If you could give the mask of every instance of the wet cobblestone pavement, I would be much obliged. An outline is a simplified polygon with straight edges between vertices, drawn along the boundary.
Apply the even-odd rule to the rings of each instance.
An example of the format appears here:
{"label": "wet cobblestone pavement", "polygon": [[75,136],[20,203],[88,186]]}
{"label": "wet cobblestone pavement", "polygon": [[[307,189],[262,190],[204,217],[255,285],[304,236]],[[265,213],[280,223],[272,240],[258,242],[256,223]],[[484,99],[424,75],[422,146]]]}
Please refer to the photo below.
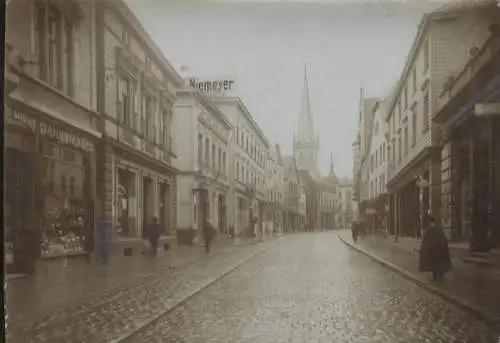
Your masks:
{"label": "wet cobblestone pavement", "polygon": [[116,294],[93,298],[91,303],[82,304],[79,309],[73,306],[53,312],[35,320],[12,321],[9,325],[7,335],[9,343],[49,342],[53,343],[72,342],[109,342],[124,333],[141,325],[150,318],[173,306],[178,302],[189,296],[199,288],[216,279],[231,269],[265,249],[277,243],[277,239],[259,244],[244,246],[227,252],[216,255],[178,273],[157,275],[139,288],[119,289]]}
{"label": "wet cobblestone pavement", "polygon": [[[124,289],[143,285],[159,274],[173,273],[205,259],[206,255],[204,247],[175,246],[167,251],[160,251],[157,258],[153,259],[148,256],[132,256],[129,261],[123,260],[118,263],[108,266],[101,266],[93,264],[86,264],[62,268],[59,272],[12,280],[8,282],[7,304],[10,318],[17,321],[24,320],[34,320],[34,316],[43,319],[47,312],[52,312],[57,309],[71,307],[77,309],[86,304],[96,302],[93,298],[104,299]],[[221,238],[213,243],[211,256],[237,247],[234,240]],[[238,244],[249,244],[250,239]]]}
{"label": "wet cobblestone pavement", "polygon": [[241,268],[217,282],[153,324],[130,337],[126,342],[142,343],[159,342],[301,342],[365,342],[369,343],[416,342],[442,343],[465,342],[475,343],[498,342],[498,332],[466,314],[357,252],[351,250],[338,241],[335,233],[319,233],[295,236],[247,263]]}
{"label": "wet cobblestone pavement", "polygon": [[146,343],[153,342],[301,342],[370,342],[409,342],[476,343],[497,342],[499,332],[434,296],[361,254],[349,249],[338,240],[336,233],[312,233],[288,236],[279,240],[244,247],[215,257],[175,275],[168,275],[132,292],[122,292],[104,302],[75,313],[61,312],[43,322],[9,327],[10,343],[114,342]]}
{"label": "wet cobblestone pavement", "polygon": [[[493,268],[487,268],[473,264],[466,263],[462,261],[463,254],[452,249],[451,253],[453,268],[450,272],[446,274],[446,282],[440,283],[433,283],[432,286],[437,288],[462,302],[470,305],[490,317],[500,319],[500,270]],[[416,278],[426,283],[431,283],[431,277],[430,273],[420,273],[418,269],[418,251],[410,250],[405,244],[393,242],[390,238],[386,239],[380,236],[373,236],[359,239],[356,246],[365,250],[377,256],[408,272]],[[352,237],[350,231],[343,231],[338,234],[348,243],[352,242]]]}

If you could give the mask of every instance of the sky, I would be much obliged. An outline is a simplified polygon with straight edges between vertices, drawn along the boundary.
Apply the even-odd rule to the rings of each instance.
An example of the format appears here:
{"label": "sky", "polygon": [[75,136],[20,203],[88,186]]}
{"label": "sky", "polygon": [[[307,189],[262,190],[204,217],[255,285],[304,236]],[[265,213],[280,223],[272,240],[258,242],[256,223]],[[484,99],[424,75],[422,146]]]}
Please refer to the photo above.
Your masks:
{"label": "sky", "polygon": [[[272,2],[251,3],[235,0],[222,2],[139,0],[125,0],[171,63],[182,75],[227,76],[235,80],[234,94],[240,97],[271,143],[280,145],[282,155],[292,154],[293,135],[297,130],[303,88],[304,66],[308,68],[310,97],[315,129],[320,138],[318,168],[324,174],[328,173],[332,152],[336,175],[352,177],[352,146],[357,128],[361,86],[365,89],[366,96],[386,97],[398,80],[417,30],[422,13],[436,6],[417,2],[326,3],[305,1],[300,3]],[[181,65],[188,69],[181,72]]]}

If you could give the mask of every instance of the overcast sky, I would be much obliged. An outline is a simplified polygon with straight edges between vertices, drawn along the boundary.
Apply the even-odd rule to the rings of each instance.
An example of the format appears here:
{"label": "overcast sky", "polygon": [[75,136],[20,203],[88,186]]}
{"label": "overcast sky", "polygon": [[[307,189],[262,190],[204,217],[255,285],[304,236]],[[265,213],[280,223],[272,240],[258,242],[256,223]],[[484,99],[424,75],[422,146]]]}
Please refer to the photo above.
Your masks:
{"label": "overcast sky", "polygon": [[296,132],[302,91],[304,64],[308,63],[310,92],[315,129],[320,135],[319,169],[323,174],[328,172],[330,151],[334,156],[335,168],[338,176],[352,176],[352,144],[357,126],[360,87],[364,86],[369,96],[383,96],[389,92],[398,78],[415,35],[422,12],[429,9],[419,5],[403,5],[397,2],[381,4],[267,3],[213,3],[209,5],[198,2],[187,4],[178,1],[128,0],[127,2],[165,55],[178,71],[181,65],[187,65],[189,74],[207,76],[226,75],[236,79],[236,94],[241,97],[253,116],[272,143],[279,143],[284,154],[292,154],[292,135]]}

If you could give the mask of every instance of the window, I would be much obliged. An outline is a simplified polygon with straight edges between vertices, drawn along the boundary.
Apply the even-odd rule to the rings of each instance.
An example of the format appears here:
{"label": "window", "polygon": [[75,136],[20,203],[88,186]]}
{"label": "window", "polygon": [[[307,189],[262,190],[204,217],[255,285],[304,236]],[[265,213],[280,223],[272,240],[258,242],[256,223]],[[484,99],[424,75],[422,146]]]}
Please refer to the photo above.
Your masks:
{"label": "window", "polygon": [[417,104],[415,104],[412,109],[412,147],[416,146],[417,140]]}
{"label": "window", "polygon": [[146,70],[151,71],[151,65],[152,63],[150,58],[148,57],[146,57],[145,62],[145,64]]}
{"label": "window", "polygon": [[393,138],[392,141],[392,163],[393,167],[394,167],[396,160],[396,148],[397,150],[395,138]]}
{"label": "window", "polygon": [[74,52],[73,37],[73,30],[74,24],[72,20],[60,10],[58,5],[48,3],[37,3],[33,4],[33,30],[31,33],[31,50],[34,60],[38,62],[40,67],[38,76],[49,85],[62,91],[71,96],[73,95],[73,90],[72,86],[73,78],[73,56]]}
{"label": "window", "polygon": [[429,67],[429,40],[426,40],[424,43],[424,47],[423,51],[424,57],[424,71],[428,71],[427,70]]}
{"label": "window", "polygon": [[402,143],[401,134],[399,134],[398,137],[398,161],[399,163],[402,159]]}
{"label": "window", "polygon": [[415,94],[417,90],[417,77],[416,68],[414,68],[412,72],[412,82],[413,94]]}
{"label": "window", "polygon": [[154,116],[153,107],[153,101],[151,97],[147,95],[144,95],[144,107],[143,118],[144,122],[143,133],[147,138],[152,138],[153,134],[153,119],[154,121],[153,114]]}
{"label": "window", "polygon": [[167,110],[163,110],[162,112],[161,121],[161,145],[166,148],[170,148],[169,145],[169,129],[170,125],[169,124],[170,118],[169,114]]}
{"label": "window", "polygon": [[430,116],[430,107],[429,94],[429,90],[426,90],[426,92],[423,101],[423,129],[422,127],[423,132],[427,132],[429,128]]}
{"label": "window", "polygon": [[408,153],[408,127],[407,125],[404,129],[404,155],[406,156]]}
{"label": "window", "polygon": [[391,144],[389,144],[387,148],[387,150],[388,164],[390,165],[392,164],[391,153]]}
{"label": "window", "polygon": [[210,145],[209,138],[205,138],[205,163],[208,167],[209,166],[210,156]]}
{"label": "window", "polygon": [[225,175],[226,171],[226,153],[225,151],[223,152],[222,163],[223,172]]}
{"label": "window", "polygon": [[[41,181],[43,189],[41,194],[43,206],[40,210],[43,215],[42,240],[41,252],[42,256],[51,256],[84,250],[85,228],[88,224],[88,198],[85,191],[89,186],[85,183],[88,178],[88,161],[85,155],[77,151],[69,151],[73,158],[68,160],[68,152],[66,148],[51,146],[47,143],[43,143],[43,148],[56,147],[50,155],[44,153],[43,160],[45,165],[50,167],[45,168]],[[61,239],[67,239],[72,241],[64,251],[58,250]]]}
{"label": "window", "polygon": [[400,122],[402,117],[402,113],[401,98],[398,102],[397,106],[398,110],[398,122]]}
{"label": "window", "polygon": [[216,149],[215,144],[212,144],[212,169],[216,170],[216,160],[217,162]]}
{"label": "window", "polygon": [[118,100],[117,109],[118,121],[128,127],[131,127],[131,112],[132,104],[131,87],[131,83],[129,79],[124,76],[120,76],[119,79]]}
{"label": "window", "polygon": [[237,127],[235,128],[236,132],[236,143],[238,144],[240,143],[239,128],[240,127]]}
{"label": "window", "polygon": [[203,161],[203,138],[202,134],[199,134],[198,137],[198,161],[201,162]]}
{"label": "window", "polygon": [[240,169],[239,162],[236,162],[236,180],[239,180],[240,176]]}
{"label": "window", "polygon": [[405,111],[408,107],[408,88],[409,87],[405,86],[404,91],[404,109]]}
{"label": "window", "polygon": [[218,169],[219,171],[222,170],[222,149],[220,148],[218,148]]}
{"label": "window", "polygon": [[121,36],[122,41],[125,46],[129,46],[130,42],[130,38],[129,34],[126,30],[122,30],[122,38]]}

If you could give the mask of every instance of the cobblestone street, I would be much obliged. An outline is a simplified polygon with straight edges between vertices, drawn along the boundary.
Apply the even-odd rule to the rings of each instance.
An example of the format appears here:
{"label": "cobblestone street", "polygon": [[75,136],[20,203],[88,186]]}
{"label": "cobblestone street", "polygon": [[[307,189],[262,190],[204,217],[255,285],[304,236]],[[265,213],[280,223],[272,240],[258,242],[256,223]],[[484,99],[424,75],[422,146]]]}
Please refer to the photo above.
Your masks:
{"label": "cobblestone street", "polygon": [[243,247],[221,254],[172,276],[158,277],[138,290],[131,292],[122,291],[111,298],[76,312],[59,312],[41,322],[9,327],[10,342],[103,342],[298,342],[446,342],[497,343],[498,331],[477,320],[361,254],[348,248],[337,239],[337,232],[290,235],[281,239]]}
{"label": "cobblestone street", "polygon": [[475,342],[496,342],[499,333],[466,314],[357,252],[350,250],[338,241],[335,233],[291,236],[282,244],[255,258],[227,277],[214,284],[164,317],[129,338],[127,342],[342,342]]}

